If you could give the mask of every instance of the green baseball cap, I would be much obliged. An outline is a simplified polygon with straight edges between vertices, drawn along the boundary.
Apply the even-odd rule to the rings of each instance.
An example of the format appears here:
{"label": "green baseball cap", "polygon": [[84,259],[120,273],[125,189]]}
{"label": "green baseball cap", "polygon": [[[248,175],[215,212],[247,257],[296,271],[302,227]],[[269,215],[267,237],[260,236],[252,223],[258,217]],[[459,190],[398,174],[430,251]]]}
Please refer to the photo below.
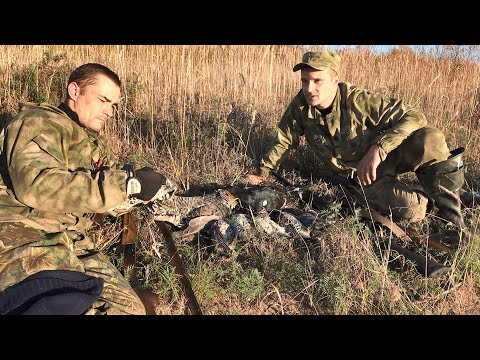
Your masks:
{"label": "green baseball cap", "polygon": [[304,54],[302,58],[302,62],[295,65],[293,71],[295,72],[307,66],[311,67],[317,70],[322,70],[333,69],[338,75],[340,68],[341,57],[335,52],[328,50],[324,50],[316,52],[308,52]]}

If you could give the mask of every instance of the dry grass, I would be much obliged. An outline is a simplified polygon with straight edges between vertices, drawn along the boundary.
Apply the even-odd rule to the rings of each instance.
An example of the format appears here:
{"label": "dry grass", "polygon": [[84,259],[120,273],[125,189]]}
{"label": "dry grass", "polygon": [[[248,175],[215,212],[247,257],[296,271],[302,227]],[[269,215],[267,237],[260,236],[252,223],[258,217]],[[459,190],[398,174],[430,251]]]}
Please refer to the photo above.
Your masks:
{"label": "dry grass", "polygon": [[[108,123],[106,131],[121,162],[132,161],[140,166],[148,164],[167,173],[187,190],[193,186],[211,183],[235,184],[269,147],[273,139],[274,127],[291,99],[299,89],[299,75],[290,71],[306,49],[299,46],[130,46],[123,45],[98,46],[0,46],[0,120],[8,119],[16,112],[18,100],[58,102],[64,97],[67,76],[72,69],[85,62],[100,62],[114,69],[123,81],[123,101],[115,120]],[[197,290],[203,294],[202,303],[206,313],[277,314],[441,313],[480,314],[478,298],[478,252],[470,249],[476,244],[477,211],[468,210],[475,236],[461,254],[455,275],[448,283],[420,280],[408,271],[400,273],[387,269],[386,260],[377,256],[367,234],[353,221],[325,233],[317,244],[284,243],[258,238],[247,244],[240,244],[240,256],[220,264],[204,258],[187,246],[183,247],[191,276],[197,281]],[[466,146],[467,188],[478,188],[479,150],[476,139],[480,138],[480,107],[479,102],[480,66],[472,60],[479,50],[476,46],[460,47],[437,47],[431,52],[403,47],[378,56],[370,47],[341,50],[343,61],[341,79],[393,97],[401,97],[423,110],[429,122],[444,131],[451,148]],[[160,313],[179,313],[183,299],[166,299],[159,309]],[[262,289],[253,299],[244,300],[241,295],[249,281],[255,284],[262,281]],[[118,230],[114,228],[96,234],[101,248],[106,249]],[[310,165],[318,163],[306,149],[300,148],[291,158]],[[151,272],[161,267],[161,259],[145,248],[145,258],[156,256]],[[235,276],[245,280],[244,284],[233,281]]]}

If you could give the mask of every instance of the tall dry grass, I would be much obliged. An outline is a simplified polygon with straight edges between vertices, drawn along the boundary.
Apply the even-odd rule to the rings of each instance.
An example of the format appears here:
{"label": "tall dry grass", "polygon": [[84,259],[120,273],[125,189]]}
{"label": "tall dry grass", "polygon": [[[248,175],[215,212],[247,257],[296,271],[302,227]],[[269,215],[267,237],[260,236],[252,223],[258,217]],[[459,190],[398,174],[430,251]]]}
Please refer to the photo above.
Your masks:
{"label": "tall dry grass", "polygon": [[[291,71],[306,49],[301,46],[280,45],[252,46],[205,45],[185,46],[101,45],[20,46],[0,46],[0,121],[13,116],[19,100],[46,101],[57,105],[65,95],[66,81],[71,70],[85,62],[99,62],[115,70],[123,81],[123,99],[116,118],[109,122],[105,131],[121,161],[132,161],[139,165],[151,165],[167,173],[187,189],[197,184],[214,182],[222,184],[235,183],[243,173],[251,169],[272,142],[275,126],[290,100],[300,89],[299,75]],[[470,55],[478,53],[478,47],[436,47],[430,52],[404,47],[379,55],[369,47],[348,48],[340,51],[342,58],[341,79],[393,97],[400,97],[424,111],[429,122],[443,130],[451,148],[466,145],[467,187],[478,188],[480,121],[480,68]],[[452,299],[453,290],[434,299],[432,303],[412,304],[409,298],[403,298],[415,312],[432,312],[433,302],[440,313],[454,312],[451,308],[464,306],[469,298],[463,295],[478,286],[478,280],[471,271],[462,276],[469,287],[457,289],[466,300]],[[372,311],[373,305],[365,306],[365,299],[357,302],[365,293],[357,289],[352,292],[347,285],[343,293],[352,295],[352,300],[336,305],[341,313],[363,313]],[[397,297],[408,292],[398,288],[398,280],[374,290],[383,294],[387,288]],[[368,268],[363,268],[351,282],[364,285],[371,281]],[[396,310],[393,304],[382,305],[382,311],[404,313],[406,306]],[[332,269],[345,269],[334,260],[335,250],[329,249]],[[353,256],[359,251],[341,249],[340,255]],[[376,303],[379,299],[373,298],[366,303]],[[308,285],[309,292],[317,286]],[[359,273],[368,280],[358,279]]]}
{"label": "tall dry grass", "polygon": [[[169,160],[163,165],[184,183],[191,178],[195,179],[224,154],[212,158],[203,151],[206,141],[201,135],[203,131],[220,137],[207,145],[214,152],[220,153],[223,126],[236,127],[239,137],[239,151],[245,147],[250,128],[272,129],[290,100],[299,88],[298,74],[291,71],[292,67],[300,58],[305,49],[300,46],[190,46],[103,45],[99,46],[76,45],[72,46],[22,46],[0,46],[0,104],[5,111],[15,111],[17,99],[27,100],[34,90],[51,86],[46,80],[42,83],[39,79],[22,87],[12,83],[12,75],[30,66],[38,72],[53,71],[45,60],[45,53],[49,58],[60,57],[64,60],[64,77],[68,76],[68,71],[85,62],[101,62],[117,71],[124,83],[123,105],[120,109],[119,121],[110,123],[107,130],[111,136],[118,137],[126,157],[134,153],[143,155],[150,159],[158,154]],[[453,50],[442,55],[440,50],[427,53],[423,51],[416,52],[408,47],[393,50],[386,54],[377,55],[370,47],[359,47],[355,49],[348,48],[340,51],[343,59],[341,79],[395,97],[400,97],[422,109],[431,123],[444,131],[451,147],[467,145],[465,160],[475,175],[479,156],[475,140],[478,136],[479,112],[479,65],[455,56]],[[226,123],[230,116],[231,121],[242,114],[243,120],[238,124]],[[267,147],[260,144],[256,157]],[[214,180],[225,180],[217,171]],[[194,159],[206,163],[199,165]],[[237,162],[241,163],[245,160],[240,157]]]}

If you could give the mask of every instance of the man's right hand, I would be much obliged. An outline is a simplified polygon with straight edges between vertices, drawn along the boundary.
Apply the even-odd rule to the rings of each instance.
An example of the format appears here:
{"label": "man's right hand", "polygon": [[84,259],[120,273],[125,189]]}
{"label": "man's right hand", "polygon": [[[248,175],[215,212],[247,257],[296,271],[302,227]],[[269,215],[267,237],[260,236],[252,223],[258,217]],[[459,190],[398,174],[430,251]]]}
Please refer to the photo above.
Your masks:
{"label": "man's right hand", "polygon": [[[138,181],[140,185],[140,189],[136,188],[137,193],[132,193],[130,194],[146,202],[149,202],[157,199],[162,200],[169,197],[176,190],[176,186],[172,180],[148,167],[145,167],[134,171],[134,181]],[[127,189],[129,188],[127,178]]]}
{"label": "man's right hand", "polygon": [[264,182],[265,180],[265,178],[264,177],[260,175],[250,174],[246,174],[243,178],[244,181],[249,185],[258,185]]}
{"label": "man's right hand", "polygon": [[362,159],[358,162],[357,167],[357,175],[359,182],[362,186],[370,186],[376,180],[377,176],[377,169],[381,162],[381,149],[378,145],[374,144],[369,149]]}

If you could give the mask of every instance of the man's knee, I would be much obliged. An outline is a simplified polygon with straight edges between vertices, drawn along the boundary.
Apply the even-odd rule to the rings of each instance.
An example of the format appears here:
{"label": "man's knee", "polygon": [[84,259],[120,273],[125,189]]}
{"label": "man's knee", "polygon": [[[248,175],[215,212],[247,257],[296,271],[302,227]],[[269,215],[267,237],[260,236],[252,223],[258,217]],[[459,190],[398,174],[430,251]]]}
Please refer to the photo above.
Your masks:
{"label": "man's knee", "polygon": [[427,126],[412,133],[395,151],[397,155],[396,162],[396,173],[400,174],[405,172],[414,171],[423,166],[428,166],[447,159],[450,154],[444,135],[439,129],[431,126]]}
{"label": "man's knee", "polygon": [[420,221],[425,218],[427,212],[428,200],[424,195],[414,191],[410,192],[412,193],[405,194],[392,199],[392,201],[385,203],[381,211],[387,215],[391,213],[392,217],[395,219],[407,220],[411,222],[416,222]]}
{"label": "man's knee", "polygon": [[365,189],[365,192],[369,205],[386,215],[391,215],[395,219],[401,219],[408,220],[412,222],[416,222],[421,220],[426,216],[428,203],[428,198],[421,192],[416,190],[415,187],[409,186],[399,181],[394,177],[387,176],[377,181],[371,186]]}
{"label": "man's knee", "polygon": [[109,260],[103,253],[95,253],[81,259],[84,265],[86,273],[102,278],[105,282],[103,292],[100,299],[94,307],[99,313],[106,314],[119,314],[146,315],[146,310],[141,300],[130,285],[128,281],[120,272]]}
{"label": "man's knee", "polygon": [[423,159],[420,163],[428,163],[432,164],[447,159],[450,153],[443,132],[432,126],[427,126],[412,133],[412,140],[410,146],[410,148],[418,154],[422,155]]}

